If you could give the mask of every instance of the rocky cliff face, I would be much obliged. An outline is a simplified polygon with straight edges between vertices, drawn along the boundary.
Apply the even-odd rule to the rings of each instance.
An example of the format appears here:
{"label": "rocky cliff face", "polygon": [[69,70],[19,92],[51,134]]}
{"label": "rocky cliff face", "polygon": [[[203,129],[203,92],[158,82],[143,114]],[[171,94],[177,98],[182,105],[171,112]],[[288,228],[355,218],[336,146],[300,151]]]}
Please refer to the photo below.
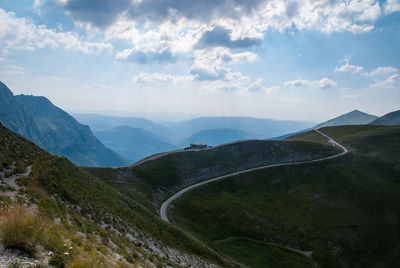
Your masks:
{"label": "rocky cliff face", "polygon": [[0,122],[13,131],[29,139],[41,147],[54,154],[66,156],[73,162],[78,165],[95,166],[118,166],[127,164],[125,160],[113,151],[107,148],[94,136],[89,127],[78,123],[74,118],[64,111],[52,104],[47,98],[43,97],[20,95],[14,96],[8,87],[0,82]]}

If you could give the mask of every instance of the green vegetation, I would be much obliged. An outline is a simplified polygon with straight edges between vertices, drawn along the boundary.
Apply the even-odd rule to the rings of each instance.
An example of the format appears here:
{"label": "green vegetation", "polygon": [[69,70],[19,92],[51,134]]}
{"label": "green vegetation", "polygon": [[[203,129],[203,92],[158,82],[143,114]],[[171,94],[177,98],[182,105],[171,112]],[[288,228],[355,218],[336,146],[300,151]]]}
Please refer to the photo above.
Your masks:
{"label": "green vegetation", "polygon": [[[276,244],[313,252],[312,257],[321,267],[398,267],[400,263],[400,230],[399,226],[400,210],[400,127],[364,126],[344,126],[321,129],[328,135],[344,144],[352,151],[345,156],[327,161],[295,166],[283,166],[260,170],[202,186],[184,195],[176,201],[169,215],[170,219],[215,250],[252,267],[278,267],[276,263],[284,267],[304,267],[312,263],[300,255],[286,256],[281,253],[271,253],[280,249],[272,249]],[[302,133],[290,139],[320,140],[312,133]],[[260,257],[265,256],[264,264]],[[293,264],[284,264],[293,260]],[[294,258],[302,258],[301,262]]]}
{"label": "green vegetation", "polygon": [[325,137],[324,137],[315,131],[311,130],[310,131],[304,132],[290,137],[285,140],[298,141],[308,141],[321,143],[325,144],[329,144]]}
{"label": "green vegetation", "polygon": [[159,207],[164,200],[172,194],[188,185],[222,175],[238,171],[269,164],[310,160],[334,154],[340,152],[340,150],[332,146],[313,143],[305,141],[273,141],[251,140],[216,147],[212,149],[197,151],[187,151],[169,154],[153,160],[132,167],[113,169],[89,168],[84,169],[93,174],[101,179],[108,184],[134,199],[153,211],[156,215]]}
{"label": "green vegetation", "polygon": [[[300,254],[287,249],[283,247],[253,239],[236,237],[231,237],[221,241],[217,241],[216,244],[218,248],[222,253],[232,257],[241,263],[244,263],[250,267],[272,267],[276,268],[281,267],[314,267],[312,262]],[[256,253],[263,253],[261,254],[254,254]]]}

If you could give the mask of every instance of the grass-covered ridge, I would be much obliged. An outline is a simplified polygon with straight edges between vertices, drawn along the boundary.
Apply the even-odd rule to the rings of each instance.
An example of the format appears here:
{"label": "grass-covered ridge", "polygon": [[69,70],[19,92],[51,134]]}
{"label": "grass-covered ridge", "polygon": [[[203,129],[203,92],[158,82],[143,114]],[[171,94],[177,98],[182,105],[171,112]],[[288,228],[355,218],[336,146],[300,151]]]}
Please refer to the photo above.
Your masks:
{"label": "grass-covered ridge", "polygon": [[[174,208],[170,210],[169,218],[217,251],[222,252],[238,261],[253,267],[280,267],[288,267],[283,264],[285,260],[295,260],[296,256],[289,257],[278,254],[265,254],[275,243],[285,246],[313,252],[312,257],[321,267],[397,267],[400,263],[399,219],[400,195],[400,127],[362,126],[343,126],[322,129],[322,131],[343,144],[350,149],[350,153],[337,159],[297,166],[277,167],[253,172],[203,186],[184,195],[173,204]],[[291,139],[318,140],[319,138],[312,133],[303,133]],[[304,259],[289,267],[307,267],[313,264]],[[245,247],[243,241],[252,241]]]}
{"label": "grass-covered ridge", "polygon": [[[130,265],[161,266],[169,265],[175,267],[188,263],[197,266],[207,266],[211,263],[229,267],[234,266],[233,262],[222,257],[197,242],[176,228],[163,222],[159,217],[131,198],[121,193],[94,176],[77,167],[64,157],[53,156],[27,140],[0,125],[0,153],[3,169],[2,173],[9,172],[10,177],[19,172],[15,171],[18,162],[22,172],[29,166],[33,169],[27,177],[21,176],[16,179],[19,189],[3,191],[0,195],[15,194],[18,198],[18,202],[27,204],[50,222],[55,222],[66,230],[64,237],[73,248],[77,248],[74,258],[66,260],[62,254],[56,254],[63,266],[87,262],[87,256],[79,252],[95,253],[107,259],[117,266],[119,260]],[[30,241],[36,241],[42,243],[33,231]],[[11,200],[7,195],[1,198],[9,204]]]}
{"label": "grass-covered ridge", "polygon": [[183,188],[194,183],[238,171],[270,164],[279,163],[303,161],[320,158],[338,153],[340,149],[328,145],[309,142],[307,141],[274,141],[250,140],[228,144],[205,150],[177,152],[165,155],[159,158],[145,162],[135,166],[117,169],[89,168],[85,169],[128,196],[133,196],[144,205],[156,213],[161,203],[171,195]]}

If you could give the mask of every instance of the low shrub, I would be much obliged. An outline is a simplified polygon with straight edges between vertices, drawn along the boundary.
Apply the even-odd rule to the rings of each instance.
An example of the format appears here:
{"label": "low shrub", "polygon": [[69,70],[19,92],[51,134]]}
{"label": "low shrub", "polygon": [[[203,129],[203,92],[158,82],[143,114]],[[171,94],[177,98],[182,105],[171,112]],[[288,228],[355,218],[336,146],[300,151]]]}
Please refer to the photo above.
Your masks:
{"label": "low shrub", "polygon": [[39,216],[24,206],[18,206],[6,208],[1,212],[0,225],[0,239],[5,248],[12,248],[21,250],[32,256],[34,256],[37,250],[37,247],[43,239],[43,233],[45,232],[47,225],[45,221]]}

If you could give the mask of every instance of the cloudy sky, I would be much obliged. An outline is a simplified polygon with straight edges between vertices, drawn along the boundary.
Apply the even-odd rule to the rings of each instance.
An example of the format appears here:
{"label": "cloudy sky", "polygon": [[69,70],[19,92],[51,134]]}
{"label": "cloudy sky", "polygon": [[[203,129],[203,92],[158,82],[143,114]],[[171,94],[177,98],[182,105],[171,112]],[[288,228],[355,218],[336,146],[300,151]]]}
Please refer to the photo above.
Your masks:
{"label": "cloudy sky", "polygon": [[42,0],[0,0],[0,80],[7,84],[16,94],[44,95],[57,105],[69,111],[114,111],[135,113],[166,112],[180,112],[199,115],[236,115],[283,119],[295,119],[319,121],[356,109],[380,115],[400,108],[400,0],[302,0]]}

